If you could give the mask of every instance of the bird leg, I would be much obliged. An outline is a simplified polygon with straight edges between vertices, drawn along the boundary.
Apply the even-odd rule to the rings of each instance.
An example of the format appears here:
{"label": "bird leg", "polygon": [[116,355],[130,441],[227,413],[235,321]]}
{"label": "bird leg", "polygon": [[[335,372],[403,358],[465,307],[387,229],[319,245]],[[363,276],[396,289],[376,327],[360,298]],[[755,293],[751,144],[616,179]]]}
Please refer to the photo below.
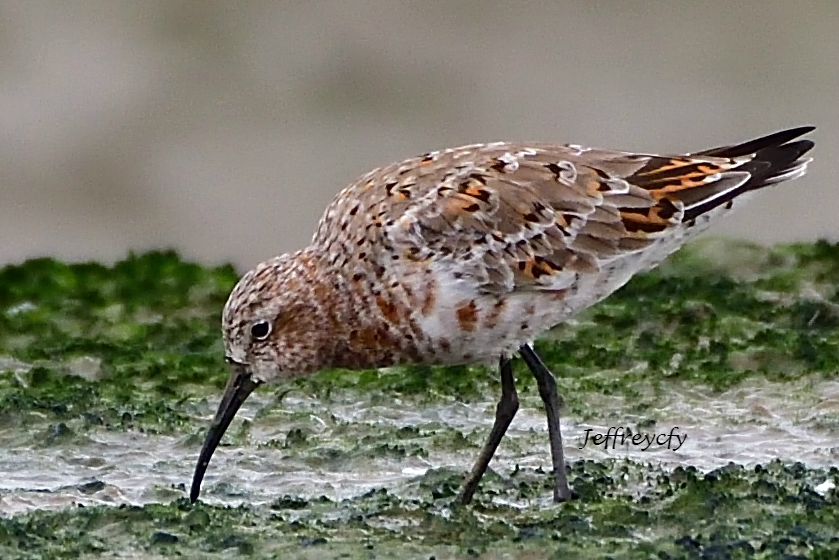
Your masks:
{"label": "bird leg", "polygon": [[502,386],[502,392],[501,397],[496,407],[495,419],[489,436],[483,447],[479,456],[472,469],[465,479],[463,487],[458,499],[461,504],[467,504],[471,502],[474,493],[488,465],[519,407],[519,403],[513,375],[511,362],[509,358],[502,357],[499,364]]}
{"label": "bird leg", "polygon": [[555,483],[553,496],[554,502],[561,502],[572,498],[572,492],[568,484],[567,480],[558,409],[558,398],[556,382],[554,377],[530,345],[526,344],[520,347],[519,352],[537,381],[539,393],[543,401],[546,411]]}

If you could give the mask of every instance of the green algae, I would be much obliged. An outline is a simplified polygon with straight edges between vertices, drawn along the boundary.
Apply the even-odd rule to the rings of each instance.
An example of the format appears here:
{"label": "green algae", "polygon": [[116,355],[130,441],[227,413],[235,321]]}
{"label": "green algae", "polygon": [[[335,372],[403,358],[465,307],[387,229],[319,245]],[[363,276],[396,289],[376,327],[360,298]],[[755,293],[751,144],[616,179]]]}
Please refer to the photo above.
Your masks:
{"label": "green algae", "polygon": [[[43,258],[0,269],[0,357],[7,356],[32,368],[23,374],[0,377],[0,408],[6,416],[37,410],[60,421],[87,416],[110,426],[172,430],[189,422],[195,397],[213,394],[226,380],[219,330],[219,312],[238,275],[231,267],[206,268],[183,262],[172,252],[132,256],[110,268],[94,264],[67,265]],[[839,246],[824,242],[784,246],[768,250],[749,245],[709,243],[688,246],[656,270],[633,279],[626,287],[537,344],[540,352],[572,394],[582,392],[635,394],[636,384],[679,379],[725,389],[754,374],[782,382],[812,372],[835,378],[839,366]],[[495,373],[479,366],[433,367],[422,366],[358,372],[331,370],[296,382],[296,389],[328,399],[332,391],[353,390],[434,400],[443,395],[466,401],[477,398],[495,381]],[[94,358],[100,365],[95,380],[72,374],[73,358]],[[742,259],[724,266],[715,261],[716,255],[734,253]],[[521,364],[515,365],[525,391],[533,385]],[[126,411],[136,422],[115,422]]]}
{"label": "green algae", "polygon": [[[292,495],[248,506],[187,505],[182,487],[153,489],[156,503],[33,510],[0,518],[0,558],[184,557],[323,558],[427,558],[432,557],[635,558],[833,558],[839,554],[837,491],[815,491],[825,480],[839,481],[838,472],[776,461],[755,469],[732,465],[704,474],[693,467],[670,470],[649,463],[611,460],[572,462],[569,477],[582,499],[559,506],[548,504],[550,474],[530,467],[487,474],[472,508],[452,506],[464,473],[439,467],[411,480],[345,499]],[[22,441],[33,449],[71,449],[99,432],[177,435],[198,449],[208,413],[227,377],[219,333],[219,312],[238,275],[230,266],[211,268],[185,263],[172,252],[135,255],[110,267],[39,259],[0,269],[0,441]],[[839,245],[822,242],[764,249],[750,244],[710,241],[687,247],[651,273],[636,277],[622,290],[536,344],[555,374],[572,417],[620,420],[632,414],[641,428],[661,421],[661,406],[673,391],[692,386],[722,393],[757,378],[788,386],[793,400],[804,379],[811,384],[836,380],[839,363]],[[257,410],[253,421],[234,425],[225,442],[297,455],[310,467],[362,471],[370,461],[422,461],[441,450],[475,452],[485,435],[425,421],[411,426],[385,426],[328,417],[331,440],[324,442],[310,419],[310,407],[282,413],[283,438],[261,438],[251,433],[255,425],[278,420],[277,406],[291,394],[307,400],[311,408],[327,409],[358,401],[368,408],[399,401],[406,408],[487,401],[498,390],[494,372],[483,367],[403,367],[361,372],[327,371],[276,390],[272,400]],[[523,405],[539,406],[534,384],[520,363],[515,364]],[[824,430],[839,434],[839,417],[830,409],[817,418]],[[105,486],[94,479],[81,492],[97,495]],[[620,410],[602,409],[604,398],[620,399]],[[217,483],[208,495],[225,497],[225,483]]]}
{"label": "green algae", "polygon": [[578,461],[569,470],[581,499],[560,506],[545,504],[524,509],[499,502],[546,493],[550,484],[543,472],[517,471],[506,482],[492,476],[472,507],[451,505],[463,473],[434,469],[413,482],[414,494],[396,495],[380,488],[341,502],[322,497],[310,501],[289,495],[264,506],[213,506],[200,503],[192,507],[185,499],[143,506],[91,507],[29,513],[0,520],[0,555],[5,558],[90,558],[106,553],[117,557],[134,553],[210,558],[237,556],[259,558],[445,558],[450,557],[631,558],[830,558],[839,552],[839,494],[834,490],[824,495],[813,489],[827,478],[839,476],[835,468],[828,471],[775,462],[748,470],[734,464],[703,474],[690,467],[667,472],[649,465],[610,460],[603,462]]}
{"label": "green algae", "polygon": [[[223,367],[217,358],[222,350],[218,329],[218,314],[237,275],[231,267],[207,269],[181,261],[173,252],[132,256],[110,268],[94,264],[67,265],[42,258],[0,270],[0,356],[7,355],[32,368],[14,377],[0,376],[0,415],[23,420],[34,411],[60,421],[74,420],[112,428],[173,431],[193,416],[185,403],[194,393],[194,387],[222,383]],[[73,373],[74,358],[94,358],[99,365],[93,380]]]}

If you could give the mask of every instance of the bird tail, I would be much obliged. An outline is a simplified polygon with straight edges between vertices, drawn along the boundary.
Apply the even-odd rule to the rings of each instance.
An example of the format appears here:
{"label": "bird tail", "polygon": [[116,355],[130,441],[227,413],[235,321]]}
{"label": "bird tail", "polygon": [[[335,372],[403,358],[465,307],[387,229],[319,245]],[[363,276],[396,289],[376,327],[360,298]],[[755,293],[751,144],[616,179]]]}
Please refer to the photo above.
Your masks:
{"label": "bird tail", "polygon": [[746,172],[750,177],[740,185],[704,203],[696,205],[686,211],[684,219],[689,220],[729,201],[744,193],[778,183],[798,178],[805,174],[808,165],[812,159],[802,157],[814,147],[814,142],[809,140],[793,140],[814,130],[814,126],[804,126],[782,131],[739,144],[714,148],[689,155],[696,157],[708,157],[725,158],[735,162],[741,159],[745,162],[732,168],[733,172]]}
{"label": "bird tail", "polygon": [[724,146],[681,156],[654,156],[627,180],[637,186],[646,189],[662,205],[675,203],[682,212],[681,221],[688,222],[721,206],[729,207],[732,200],[747,192],[802,176],[811,159],[802,157],[815,145],[811,140],[794,140],[811,131],[816,127],[805,126],[786,130],[739,144]]}

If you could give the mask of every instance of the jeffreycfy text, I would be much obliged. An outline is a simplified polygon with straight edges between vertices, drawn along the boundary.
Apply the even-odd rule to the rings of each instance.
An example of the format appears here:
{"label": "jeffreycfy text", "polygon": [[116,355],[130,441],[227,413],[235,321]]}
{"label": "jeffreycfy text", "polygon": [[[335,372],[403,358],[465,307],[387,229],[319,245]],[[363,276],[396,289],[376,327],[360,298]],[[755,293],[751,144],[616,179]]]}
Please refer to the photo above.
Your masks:
{"label": "jeffreycfy text", "polygon": [[634,432],[629,427],[609,427],[606,433],[596,432],[594,428],[586,429],[582,444],[578,449],[582,449],[589,445],[596,446],[601,446],[605,449],[615,449],[619,447],[630,446],[639,447],[643,451],[650,450],[654,445],[656,449],[664,448],[676,451],[684,444],[687,438],[687,434],[679,434],[679,427],[674,427],[668,432],[659,433],[649,432],[645,433],[640,431]]}

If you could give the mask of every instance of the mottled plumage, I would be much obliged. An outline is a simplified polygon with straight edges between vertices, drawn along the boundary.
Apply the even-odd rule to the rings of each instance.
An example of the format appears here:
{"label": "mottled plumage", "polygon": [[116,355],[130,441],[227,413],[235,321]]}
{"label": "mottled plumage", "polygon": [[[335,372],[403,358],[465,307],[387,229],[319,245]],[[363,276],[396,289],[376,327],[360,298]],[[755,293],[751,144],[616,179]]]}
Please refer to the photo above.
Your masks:
{"label": "mottled plumage", "polygon": [[[813,130],[805,126],[744,143],[686,155],[664,156],[591,149],[573,145],[497,143],[472,145],[430,153],[369,172],[340,192],[328,207],[308,248],[263,262],[240,279],[223,310],[225,353],[235,368],[197,469],[192,494],[194,500],[211,452],[241,402],[256,385],[313,373],[326,367],[367,368],[409,363],[446,364],[499,362],[511,421],[517,405],[511,373],[504,372],[511,356],[520,349],[540,383],[547,408],[555,467],[562,465],[558,418],[551,418],[551,377],[527,344],[543,332],[609,295],[637,272],[651,268],[759,188],[803,175],[809,160],[801,158],[814,143],[794,138]],[[492,437],[466,487],[476,484],[497,442]],[[557,475],[557,500],[570,496],[563,473]],[[473,488],[461,497],[469,502]]]}

